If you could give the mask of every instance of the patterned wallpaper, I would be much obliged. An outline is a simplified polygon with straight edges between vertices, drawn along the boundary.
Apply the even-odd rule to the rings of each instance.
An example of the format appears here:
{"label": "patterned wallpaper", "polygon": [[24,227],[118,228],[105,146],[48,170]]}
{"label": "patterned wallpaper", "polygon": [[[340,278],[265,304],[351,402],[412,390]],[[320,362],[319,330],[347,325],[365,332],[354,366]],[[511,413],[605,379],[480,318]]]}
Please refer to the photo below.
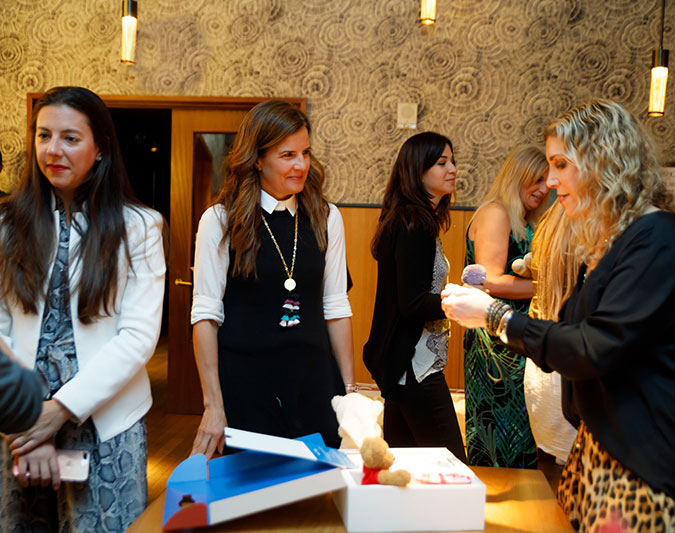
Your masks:
{"label": "patterned wallpaper", "polygon": [[[510,149],[520,142],[539,142],[541,128],[558,113],[593,96],[611,97],[623,103],[642,120],[655,140],[665,162],[675,165],[675,86],[670,76],[666,116],[657,120],[646,116],[651,52],[658,44],[660,0],[438,0],[438,21],[431,31],[424,31],[417,21],[420,0],[139,0],[139,30],[136,66],[123,66],[119,61],[121,0],[0,0],[0,144],[5,161],[0,188],[11,188],[22,171],[25,146],[26,94],[65,84],[84,85],[101,94],[137,94],[307,97],[313,128],[313,148],[328,170],[327,195],[332,201],[348,203],[379,203],[397,148],[413,132],[396,128],[396,111],[398,102],[418,103],[418,130],[436,130],[452,138],[459,167],[458,205],[477,205]],[[675,2],[667,2],[665,45],[675,55]]]}

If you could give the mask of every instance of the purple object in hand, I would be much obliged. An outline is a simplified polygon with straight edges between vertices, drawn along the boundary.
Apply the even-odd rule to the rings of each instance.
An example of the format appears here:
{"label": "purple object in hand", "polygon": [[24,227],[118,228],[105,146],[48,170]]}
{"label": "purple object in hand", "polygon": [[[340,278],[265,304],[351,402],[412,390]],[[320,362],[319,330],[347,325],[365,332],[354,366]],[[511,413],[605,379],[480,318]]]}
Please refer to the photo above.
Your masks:
{"label": "purple object in hand", "polygon": [[486,270],[482,265],[478,264],[472,264],[466,266],[463,271],[461,279],[463,283],[476,287],[482,286],[486,281]]}

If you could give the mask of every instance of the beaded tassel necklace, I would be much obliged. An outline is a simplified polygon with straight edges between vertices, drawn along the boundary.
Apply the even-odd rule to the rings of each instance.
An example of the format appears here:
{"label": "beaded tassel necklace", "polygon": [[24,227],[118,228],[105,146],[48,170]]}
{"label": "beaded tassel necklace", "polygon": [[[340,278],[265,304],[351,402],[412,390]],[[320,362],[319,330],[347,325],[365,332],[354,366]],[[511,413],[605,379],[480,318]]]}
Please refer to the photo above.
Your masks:
{"label": "beaded tassel necklace", "polygon": [[275,246],[280,257],[288,279],[284,280],[284,288],[289,292],[282,306],[282,316],[279,323],[280,327],[285,328],[297,327],[300,323],[300,315],[299,317],[300,305],[299,298],[297,294],[293,292],[297,285],[293,277],[295,265],[298,239],[298,222],[299,214],[297,211],[295,217],[295,228],[293,252],[290,270],[289,269],[282,252],[268,223],[263,212],[262,219],[264,224]]}

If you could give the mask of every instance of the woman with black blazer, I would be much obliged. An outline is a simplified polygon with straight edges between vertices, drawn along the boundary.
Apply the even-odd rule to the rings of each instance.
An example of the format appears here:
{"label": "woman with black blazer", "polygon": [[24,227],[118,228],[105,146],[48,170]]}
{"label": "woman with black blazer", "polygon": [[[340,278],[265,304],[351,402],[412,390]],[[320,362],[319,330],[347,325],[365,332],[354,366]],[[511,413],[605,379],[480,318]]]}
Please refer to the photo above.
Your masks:
{"label": "woman with black blazer", "polygon": [[562,114],[545,129],[547,159],[550,165],[547,180],[574,226],[574,253],[582,261],[573,290],[561,308],[558,322],[536,319],[516,313],[509,306],[478,290],[449,284],[443,292],[446,315],[468,328],[486,327],[511,348],[533,360],[545,372],[557,371],[562,377],[563,414],[579,430],[558,486],[558,499],[574,528],[583,531],[675,531],[675,374],[673,368],[675,349],[675,215],[671,198],[649,140],[634,117],[618,103],[597,99]]}
{"label": "woman with black blazer", "polygon": [[441,228],[449,225],[451,196],[455,189],[456,168],[450,140],[438,133],[424,132],[409,138],[400,149],[386,190],[381,214],[371,250],[378,264],[378,278],[375,308],[369,340],[364,347],[364,361],[385,398],[384,423],[384,437],[392,447],[447,447],[461,460],[466,461],[462,440],[453,404],[443,373],[447,360],[449,326],[440,308],[440,292],[446,280],[449,268],[439,236]]}

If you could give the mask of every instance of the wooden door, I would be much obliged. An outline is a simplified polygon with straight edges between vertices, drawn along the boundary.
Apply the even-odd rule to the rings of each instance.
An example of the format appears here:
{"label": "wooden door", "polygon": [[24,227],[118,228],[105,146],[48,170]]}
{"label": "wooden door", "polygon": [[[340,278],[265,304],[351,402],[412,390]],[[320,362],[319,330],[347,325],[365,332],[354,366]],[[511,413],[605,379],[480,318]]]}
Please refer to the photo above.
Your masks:
{"label": "wooden door", "polygon": [[169,311],[168,396],[167,403],[169,412],[201,414],[203,410],[202,393],[192,347],[192,328],[190,324],[190,312],[192,297],[192,269],[194,258],[194,244],[199,218],[211,201],[210,178],[214,166],[208,155],[203,134],[229,134],[233,136],[246,113],[247,109],[225,110],[204,110],[174,109],[172,115],[171,202],[169,267]]}

